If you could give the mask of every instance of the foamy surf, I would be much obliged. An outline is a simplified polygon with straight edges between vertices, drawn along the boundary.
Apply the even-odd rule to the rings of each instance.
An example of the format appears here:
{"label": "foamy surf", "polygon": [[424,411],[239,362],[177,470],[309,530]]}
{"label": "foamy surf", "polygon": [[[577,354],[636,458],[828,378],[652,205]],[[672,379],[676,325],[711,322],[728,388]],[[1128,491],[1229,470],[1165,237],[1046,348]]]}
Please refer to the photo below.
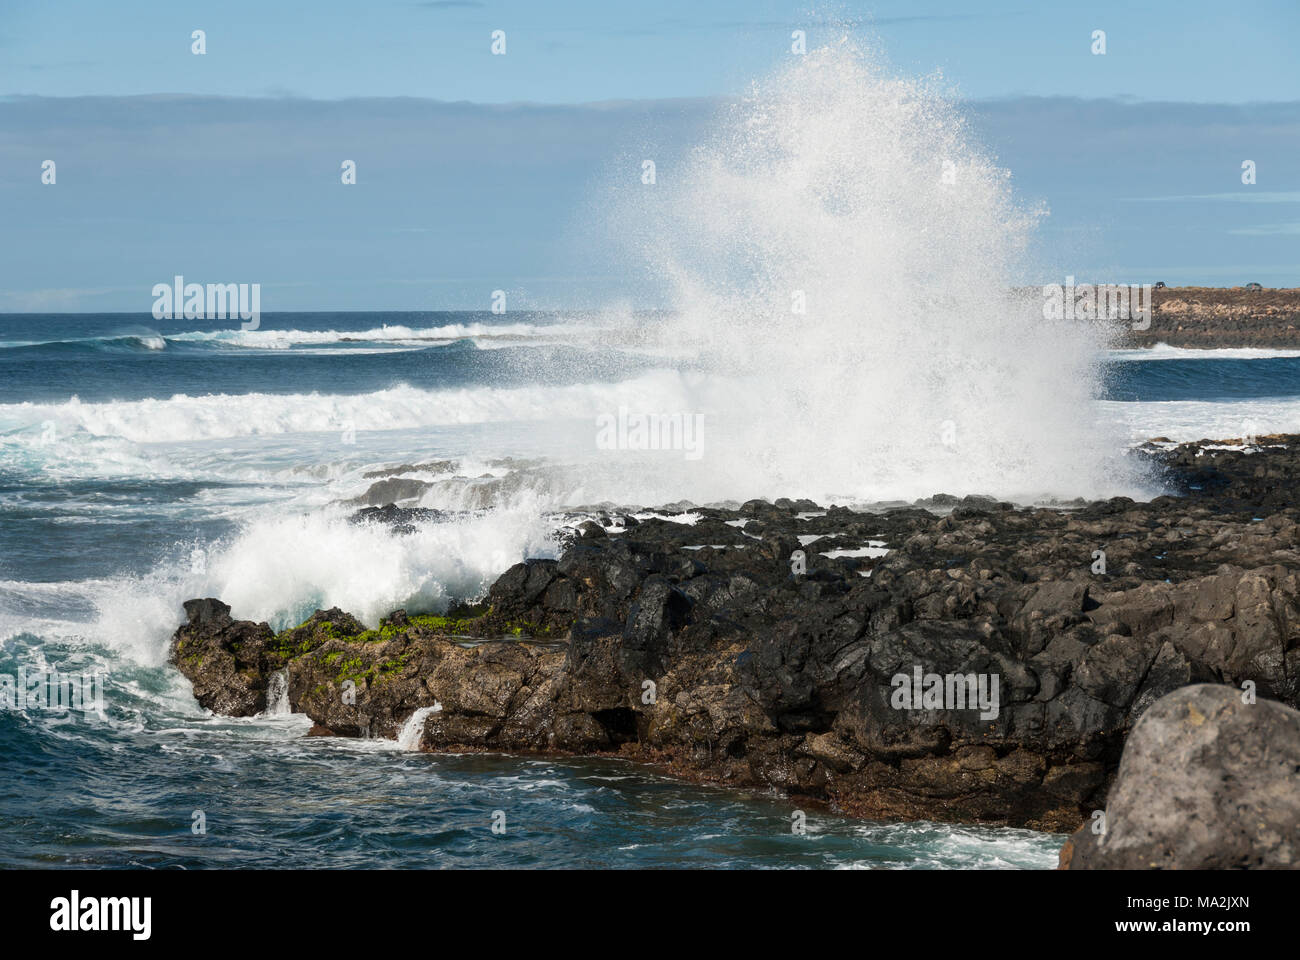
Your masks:
{"label": "foamy surf", "polygon": [[1125,362],[1155,360],[1201,360],[1299,358],[1300,351],[1276,348],[1229,348],[1225,347],[1205,348],[1174,347],[1164,343],[1158,343],[1151,347],[1106,351],[1107,360]]}
{"label": "foamy surf", "polygon": [[170,335],[168,339],[180,342],[210,343],[219,345],[252,349],[288,349],[293,347],[361,343],[387,343],[406,345],[444,344],[466,339],[479,339],[489,342],[499,339],[523,342],[542,337],[552,340],[585,338],[604,329],[598,324],[567,322],[562,321],[544,324],[503,320],[495,322],[456,323],[422,327],[395,324],[358,330],[238,329],[184,332]]}
{"label": "foamy surf", "polygon": [[1101,404],[1101,415],[1109,419],[1129,444],[1138,444],[1158,436],[1179,442],[1296,432],[1300,424],[1300,399],[1273,399],[1220,401],[1163,401],[1129,402],[1106,401]]}
{"label": "foamy surf", "polygon": [[84,433],[94,437],[115,437],[147,444],[294,433],[378,432],[435,426],[556,419],[581,419],[593,422],[589,442],[594,444],[596,414],[625,405],[637,409],[669,409],[684,402],[687,395],[681,374],[665,369],[616,383],[583,383],[561,386],[494,387],[489,385],[431,391],[404,385],[362,394],[310,393],[177,394],[170,397],[128,401],[84,402],[75,397],[62,403],[0,404],[0,443],[47,444],[51,424],[55,439]]}

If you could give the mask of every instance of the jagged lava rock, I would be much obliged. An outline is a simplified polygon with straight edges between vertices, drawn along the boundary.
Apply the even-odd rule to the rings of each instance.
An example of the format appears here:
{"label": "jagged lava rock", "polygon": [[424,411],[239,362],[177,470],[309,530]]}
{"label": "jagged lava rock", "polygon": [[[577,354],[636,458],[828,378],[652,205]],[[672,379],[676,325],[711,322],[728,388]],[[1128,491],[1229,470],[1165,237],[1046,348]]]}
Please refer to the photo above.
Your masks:
{"label": "jagged lava rock", "polygon": [[[618,533],[592,525],[569,539],[559,559],[526,559],[500,575],[480,608],[445,617],[393,615],[372,631],[339,610],[322,611],[294,629],[273,634],[267,625],[232,620],[218,600],[192,601],[173,642],[172,659],[193,682],[200,703],[216,711],[245,715],[263,708],[270,674],[286,670],[290,705],[335,735],[393,735],[415,710],[441,703],[424,721],[422,748],[607,752],[664,763],[683,775],[732,784],[772,787],[824,798],[850,813],[875,818],[929,818],[1073,830],[1104,803],[1129,732],[1159,698],[1187,684],[1254,682],[1260,697],[1294,705],[1300,692],[1300,583],[1295,494],[1300,485],[1300,437],[1265,440],[1250,454],[1204,442],[1139,452],[1184,494],[1141,503],[1119,497],[1070,509],[1016,508],[988,497],[935,497],[922,506],[860,511],[802,501],[750,501],[736,509],[675,504]],[[959,707],[898,709],[893,681],[920,668],[925,674],[997,677],[1000,701],[995,716]],[[1098,549],[1106,553],[1106,570],[1093,568]]]}

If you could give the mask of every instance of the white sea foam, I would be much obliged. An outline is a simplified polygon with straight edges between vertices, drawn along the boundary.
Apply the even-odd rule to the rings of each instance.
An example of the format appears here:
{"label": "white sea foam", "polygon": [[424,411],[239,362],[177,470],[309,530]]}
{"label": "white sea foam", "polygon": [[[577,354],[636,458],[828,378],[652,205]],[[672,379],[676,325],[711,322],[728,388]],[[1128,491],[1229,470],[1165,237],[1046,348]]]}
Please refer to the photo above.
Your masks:
{"label": "white sea foam", "polygon": [[1251,434],[1300,433],[1300,399],[1269,399],[1219,401],[1155,401],[1133,402],[1105,401],[1100,403],[1101,415],[1109,420],[1127,443],[1139,443],[1158,436],[1181,442],[1205,439],[1224,439]]}
{"label": "white sea foam", "polygon": [[1295,350],[1272,348],[1197,348],[1177,347],[1162,343],[1158,343],[1151,347],[1144,348],[1108,351],[1106,355],[1107,360],[1125,362],[1151,360],[1176,360],[1199,359],[1215,360],[1232,359],[1267,359],[1300,357],[1300,350]]}
{"label": "white sea foam", "polygon": [[210,342],[228,346],[258,349],[287,349],[299,345],[322,345],[348,342],[418,344],[450,343],[460,339],[477,338],[490,342],[499,339],[527,340],[539,336],[551,339],[582,337],[600,328],[585,323],[563,322],[540,324],[521,322],[502,322],[494,323],[473,322],[445,324],[423,328],[404,325],[385,325],[364,330],[309,330],[265,328],[251,331],[240,328],[208,331],[193,331],[171,335],[168,339],[185,342]]}
{"label": "white sea foam", "polygon": [[[0,467],[25,466],[46,476],[221,479],[267,486],[205,493],[192,505],[228,512],[240,501],[275,498],[275,488],[317,482],[315,502],[354,496],[370,485],[356,472],[365,464],[451,457],[464,461],[452,476],[406,474],[434,484],[420,502],[426,506],[457,510],[497,502],[474,492],[488,479],[510,479],[504,490],[532,489],[551,507],[608,501],[632,505],[806,496],[821,502],[918,498],[936,493],[986,493],[1028,501],[1042,495],[1092,496],[1111,491],[1093,470],[1052,479],[1053,465],[1029,459],[1049,454],[1050,443],[1004,448],[1006,477],[993,476],[992,454],[957,428],[955,443],[932,452],[925,436],[892,438],[897,447],[867,453],[873,439],[892,433],[839,431],[818,425],[768,438],[776,445],[756,460],[742,449],[747,438],[757,445],[749,403],[764,404],[745,380],[697,372],[659,370],[617,383],[441,390],[402,387],[361,395],[217,395],[120,402],[0,405]],[[1159,435],[1181,440],[1300,431],[1300,400],[1264,400],[1135,402],[1084,400],[1074,413],[1081,422],[1099,425],[1115,444],[1097,462],[1109,465],[1126,446]],[[695,463],[669,451],[596,450],[595,416],[622,406],[649,411],[704,411],[703,456]],[[520,455],[547,459],[555,468],[511,478],[518,468],[488,464],[489,459]],[[800,449],[824,432],[826,458],[811,451],[797,464],[781,454],[783,442]],[[1155,492],[1129,483],[1128,495],[1151,496]],[[340,442],[347,427],[356,432],[357,446]],[[1000,427],[991,421],[975,428],[986,434]],[[975,465],[967,476],[959,468],[969,457]],[[45,439],[51,423],[57,439]],[[1035,418],[1025,413],[1026,430]]]}
{"label": "white sea foam", "polygon": [[278,717],[289,716],[292,712],[289,698],[288,685],[288,673],[287,668],[273,672],[268,680],[266,694],[266,706],[264,714],[269,717]]}
{"label": "white sea foam", "polygon": [[451,599],[480,597],[497,575],[526,555],[544,555],[554,549],[536,503],[523,503],[455,521],[421,525],[415,534],[394,536],[386,527],[350,524],[320,513],[263,520],[250,526],[228,545],[218,550],[208,565],[212,594],[231,604],[239,616],[288,623],[317,606],[340,606],[372,625],[393,608],[443,609]]}
{"label": "white sea foam", "polygon": [[277,510],[249,520],[237,534],[211,545],[199,570],[188,563],[188,557],[162,562],[147,575],[45,584],[0,581],[0,611],[0,639],[25,631],[100,645],[131,662],[153,666],[165,662],[168,639],[183,618],[181,602],[192,597],[216,596],[232,606],[232,615],[283,627],[297,623],[318,607],[340,606],[371,626],[392,609],[441,610],[453,599],[478,598],[501,572],[523,557],[553,554],[552,527],[544,521],[538,504],[523,496],[513,505],[445,522],[422,524],[413,534],[395,535],[385,526],[348,523],[340,510],[283,515]]}
{"label": "white sea foam", "polygon": [[[684,402],[686,390],[682,376],[672,371],[656,371],[622,382],[550,386],[502,387],[476,386],[457,389],[428,390],[405,386],[358,395],[322,394],[177,394],[168,398],[84,403],[76,398],[60,403],[0,404],[0,442],[49,443],[41,436],[46,424],[52,425],[57,438],[66,438],[81,431],[95,437],[118,437],[138,443],[175,442],[303,432],[337,432],[347,426],[358,432],[478,423],[581,418],[593,421],[597,414],[623,405],[633,409],[660,409],[661,405]],[[587,445],[594,446],[594,424]]]}
{"label": "white sea foam", "polygon": [[432,706],[418,708],[404,723],[398,734],[396,741],[400,750],[413,751],[419,748],[423,735],[425,721],[430,714],[442,711],[442,705],[436,701]]}
{"label": "white sea foam", "polygon": [[925,822],[853,825],[851,832],[878,849],[897,851],[895,857],[887,853],[867,860],[857,860],[837,857],[832,862],[837,869],[907,868],[914,869],[1051,869],[1056,866],[1062,837],[1023,829],[941,824]]}

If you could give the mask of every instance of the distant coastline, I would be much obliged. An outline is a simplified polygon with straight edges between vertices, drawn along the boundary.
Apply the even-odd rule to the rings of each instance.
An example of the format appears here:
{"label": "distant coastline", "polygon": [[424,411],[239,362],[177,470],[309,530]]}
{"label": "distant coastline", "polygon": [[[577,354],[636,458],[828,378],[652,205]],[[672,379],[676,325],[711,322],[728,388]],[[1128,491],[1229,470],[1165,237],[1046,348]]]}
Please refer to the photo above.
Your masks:
{"label": "distant coastline", "polygon": [[1245,288],[1168,287],[1152,291],[1153,316],[1150,328],[1144,331],[1127,330],[1116,346],[1129,348],[1148,347],[1161,343],[1179,347],[1212,349],[1217,348],[1300,348],[1300,288],[1268,288],[1249,290]]}

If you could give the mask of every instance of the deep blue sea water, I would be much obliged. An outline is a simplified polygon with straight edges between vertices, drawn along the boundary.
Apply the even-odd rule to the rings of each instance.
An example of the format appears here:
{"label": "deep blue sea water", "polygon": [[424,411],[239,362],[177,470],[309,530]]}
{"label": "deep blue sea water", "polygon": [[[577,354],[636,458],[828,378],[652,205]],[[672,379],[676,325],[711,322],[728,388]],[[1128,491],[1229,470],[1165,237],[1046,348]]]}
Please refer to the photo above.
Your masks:
{"label": "deep blue sea water", "polygon": [[[478,597],[499,573],[524,556],[553,554],[560,509],[607,500],[645,507],[690,495],[698,475],[632,466],[612,470],[592,458],[592,415],[620,407],[680,409],[683,379],[710,374],[673,367],[621,324],[589,314],[266,314],[255,331],[213,320],[158,321],[147,315],[0,315],[0,675],[45,669],[106,675],[104,717],[45,710],[0,711],[0,866],[449,866],[1052,867],[1061,837],[990,828],[860,822],[810,809],[806,836],[790,833],[791,802],[784,798],[681,783],[623,762],[419,754],[394,741],[306,738],[306,718],[280,714],[239,721],[204,714],[164,655],[186,597],[220,596],[241,616],[289,626],[319,607],[337,604],[370,621],[396,607],[437,609],[453,599]],[[1103,396],[1088,414],[1108,424],[1121,445],[1159,435],[1182,440],[1300,429],[1300,356],[1264,351],[1193,352],[1158,348],[1109,354]],[[429,483],[419,502],[452,511],[454,518],[400,539],[343,521],[382,470],[400,467],[401,476]],[[783,492],[745,490],[723,472],[709,482],[737,500]],[[496,809],[507,814],[506,834],[489,829]],[[191,831],[198,810],[207,832]]]}

